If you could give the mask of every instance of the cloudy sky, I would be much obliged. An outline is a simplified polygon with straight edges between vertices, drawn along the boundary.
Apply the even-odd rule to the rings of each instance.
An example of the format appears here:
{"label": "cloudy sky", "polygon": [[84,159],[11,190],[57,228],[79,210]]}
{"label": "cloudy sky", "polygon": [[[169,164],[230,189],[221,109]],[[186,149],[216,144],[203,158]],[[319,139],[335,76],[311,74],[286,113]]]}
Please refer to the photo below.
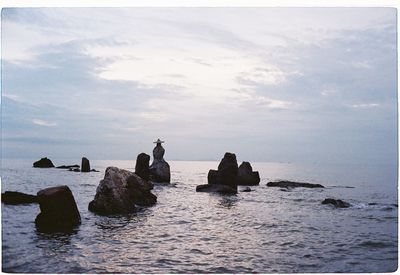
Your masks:
{"label": "cloudy sky", "polygon": [[152,141],[159,137],[165,140],[166,158],[170,160],[218,160],[227,151],[235,152],[240,160],[298,162],[395,163],[397,156],[397,79],[396,10],[391,8],[124,8],[52,8],[38,9],[20,8],[2,10],[2,112],[3,158],[38,158],[44,156],[52,158],[80,158],[83,154],[92,159],[133,159],[142,151],[150,153],[153,147]]}

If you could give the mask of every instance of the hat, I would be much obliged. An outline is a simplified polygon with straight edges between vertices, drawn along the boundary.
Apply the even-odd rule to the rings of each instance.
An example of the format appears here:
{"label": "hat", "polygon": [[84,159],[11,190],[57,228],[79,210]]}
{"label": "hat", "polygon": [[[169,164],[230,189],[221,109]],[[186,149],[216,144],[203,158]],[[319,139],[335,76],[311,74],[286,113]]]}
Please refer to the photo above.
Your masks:
{"label": "hat", "polygon": [[157,141],[153,142],[154,143],[160,144],[165,142],[163,141],[161,141],[158,137]]}

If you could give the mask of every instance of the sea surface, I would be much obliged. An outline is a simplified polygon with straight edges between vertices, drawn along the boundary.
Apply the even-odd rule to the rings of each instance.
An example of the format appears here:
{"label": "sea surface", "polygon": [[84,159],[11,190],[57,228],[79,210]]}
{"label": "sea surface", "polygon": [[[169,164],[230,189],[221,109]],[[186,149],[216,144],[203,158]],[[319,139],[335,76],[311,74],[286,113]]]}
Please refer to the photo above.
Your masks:
{"label": "sea surface", "polygon": [[[159,199],[156,205],[129,215],[99,216],[88,211],[87,206],[93,198],[106,167],[113,166],[134,171],[135,161],[104,160],[92,160],[90,165],[100,173],[79,173],[56,169],[42,169],[32,168],[33,160],[12,160],[4,159],[1,164],[2,191],[17,191],[34,194],[42,188],[67,184],[73,192],[81,214],[82,224],[72,233],[45,234],[36,231],[34,221],[39,211],[38,205],[2,205],[2,272],[33,273],[236,273],[391,272],[397,270],[398,254],[398,211],[397,166],[329,165],[282,163],[252,163],[253,169],[260,172],[261,181],[259,186],[251,187],[252,192],[241,192],[232,196],[195,192],[196,185],[207,183],[207,170],[217,168],[218,162],[169,161],[172,175],[170,186],[156,186],[153,191]],[[288,191],[266,186],[267,181],[282,179],[324,184],[325,189],[296,188]],[[352,204],[351,208],[337,209],[329,205],[322,205],[321,201],[329,197],[341,199]],[[77,161],[52,159],[56,165],[81,163]]]}

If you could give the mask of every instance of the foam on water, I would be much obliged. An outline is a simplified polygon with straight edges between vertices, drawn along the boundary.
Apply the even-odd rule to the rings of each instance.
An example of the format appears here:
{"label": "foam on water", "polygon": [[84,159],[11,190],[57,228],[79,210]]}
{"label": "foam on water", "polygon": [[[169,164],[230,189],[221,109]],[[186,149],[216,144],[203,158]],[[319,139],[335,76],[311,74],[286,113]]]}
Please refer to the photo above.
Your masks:
{"label": "foam on water", "polygon": [[[251,186],[252,192],[239,192],[235,197],[195,192],[195,186],[207,183],[207,170],[217,167],[218,162],[170,162],[173,186],[156,185],[154,192],[159,198],[155,207],[143,208],[131,215],[99,216],[87,210],[88,203],[93,199],[99,181],[103,178],[105,168],[110,165],[131,170],[135,162],[127,161],[91,161],[92,166],[102,173],[75,173],[57,169],[31,169],[32,161],[14,160],[3,160],[2,179],[2,191],[9,190],[34,193],[43,188],[56,185],[69,185],[76,199],[82,218],[82,224],[72,234],[44,234],[36,231],[34,221],[39,209],[37,205],[2,206],[2,263],[4,272],[65,273],[199,273],[342,272],[389,272],[397,269],[397,221],[398,213],[396,167],[321,166],[274,163],[254,163],[252,167],[260,172],[261,186]],[[282,179],[324,184],[326,189],[295,188],[287,192],[265,185],[269,180]],[[322,205],[320,201],[329,197],[341,199],[352,204],[351,208],[337,209],[329,205]],[[56,160],[57,164],[68,164],[68,161]]]}

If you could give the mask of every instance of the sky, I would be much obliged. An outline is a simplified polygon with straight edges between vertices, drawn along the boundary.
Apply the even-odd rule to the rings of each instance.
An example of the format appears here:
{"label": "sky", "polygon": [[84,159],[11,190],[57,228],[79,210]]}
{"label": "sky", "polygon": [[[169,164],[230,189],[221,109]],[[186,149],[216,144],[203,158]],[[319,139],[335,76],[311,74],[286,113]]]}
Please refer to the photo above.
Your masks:
{"label": "sky", "polygon": [[2,158],[79,158],[86,155],[89,159],[135,159],[141,151],[150,154],[157,138],[165,139],[166,160],[220,160],[225,152],[236,153],[238,160],[287,162],[397,164],[397,16],[395,8],[4,8],[2,12]]}

